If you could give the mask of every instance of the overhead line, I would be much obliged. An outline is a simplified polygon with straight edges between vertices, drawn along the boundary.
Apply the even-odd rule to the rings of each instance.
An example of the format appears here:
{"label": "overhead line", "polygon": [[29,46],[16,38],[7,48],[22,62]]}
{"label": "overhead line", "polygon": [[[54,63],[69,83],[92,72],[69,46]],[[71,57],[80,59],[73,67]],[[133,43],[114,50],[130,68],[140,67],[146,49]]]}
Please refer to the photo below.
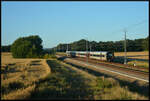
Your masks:
{"label": "overhead line", "polygon": [[144,23],[148,20],[144,20],[140,22],[129,26],[125,28],[127,29],[131,29],[131,28]]}

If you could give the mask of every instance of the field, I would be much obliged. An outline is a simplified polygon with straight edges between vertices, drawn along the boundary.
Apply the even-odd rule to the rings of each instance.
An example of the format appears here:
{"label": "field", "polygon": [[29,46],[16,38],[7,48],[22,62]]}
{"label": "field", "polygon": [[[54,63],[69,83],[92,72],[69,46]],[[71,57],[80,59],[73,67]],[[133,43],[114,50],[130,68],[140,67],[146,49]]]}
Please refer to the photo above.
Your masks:
{"label": "field", "polygon": [[[127,52],[127,63],[130,65],[134,65],[135,64],[137,66],[149,68],[149,51],[144,51],[142,52]],[[115,51],[114,56],[118,58],[118,57],[122,59],[119,59],[123,61],[122,62],[124,61],[124,57],[125,53],[123,52],[116,52]]]}
{"label": "field", "polygon": [[135,88],[131,90],[126,86],[121,84],[116,80],[112,78],[109,77],[99,76],[94,75],[83,69],[83,70],[60,61],[56,59],[16,59],[12,58],[11,54],[9,53],[2,53],[1,60],[2,58],[2,62],[1,71],[2,71],[1,78],[1,83],[2,81],[1,88],[2,92],[1,95],[2,99],[8,100],[9,99],[42,99],[40,100],[49,99],[70,99],[85,100],[89,99],[96,100],[121,100],[128,99],[126,100],[137,99],[148,99],[148,93],[143,90],[145,92],[138,92],[139,88],[135,87]]}
{"label": "field", "polygon": [[111,100],[136,99],[147,99],[147,97],[146,97],[134,92],[134,93],[130,91],[129,90],[127,86],[121,87],[118,81],[114,80],[113,78],[101,76],[96,76],[92,75],[85,71],[83,71],[79,69],[64,63],[57,60],[47,60],[48,65],[51,67],[52,73],[53,74],[48,75],[47,78],[41,81],[40,82],[37,86],[35,92],[32,93],[31,99],[54,99],[79,100],[85,100],[89,99],[93,100]]}
{"label": "field", "polygon": [[[127,52],[127,58],[138,59],[145,59],[149,60],[149,52],[148,51],[145,51],[141,52]],[[124,56],[126,54],[123,52],[115,52],[114,55],[117,56]]]}
{"label": "field", "polygon": [[2,99],[23,99],[29,97],[31,92],[34,90],[35,86],[35,82],[36,82],[41,79],[45,77],[46,77],[46,75],[50,73],[50,70],[47,64],[45,59],[16,59],[12,58],[11,53],[2,53],[1,56],[1,65],[2,63],[1,69],[2,73],[1,74],[1,82]]}

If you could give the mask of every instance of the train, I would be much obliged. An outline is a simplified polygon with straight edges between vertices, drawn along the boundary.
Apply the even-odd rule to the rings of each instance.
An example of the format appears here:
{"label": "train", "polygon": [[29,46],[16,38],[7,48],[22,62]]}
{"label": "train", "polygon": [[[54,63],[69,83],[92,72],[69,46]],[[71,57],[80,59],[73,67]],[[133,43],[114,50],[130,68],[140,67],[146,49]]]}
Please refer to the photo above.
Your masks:
{"label": "train", "polygon": [[112,62],[114,58],[114,52],[106,51],[66,51],[67,56],[70,57],[80,57],[94,59],[99,60]]}

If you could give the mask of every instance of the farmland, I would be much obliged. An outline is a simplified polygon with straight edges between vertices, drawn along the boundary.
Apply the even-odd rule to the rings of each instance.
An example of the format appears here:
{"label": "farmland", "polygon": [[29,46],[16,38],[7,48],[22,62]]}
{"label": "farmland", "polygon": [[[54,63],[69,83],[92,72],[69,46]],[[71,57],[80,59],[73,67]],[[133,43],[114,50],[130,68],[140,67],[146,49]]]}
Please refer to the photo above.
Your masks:
{"label": "farmland", "polygon": [[46,63],[45,59],[16,59],[12,58],[11,53],[2,53],[1,56],[2,63],[1,70],[2,72],[1,77],[1,81],[2,99],[23,99],[29,97],[31,92],[34,90],[35,86],[35,82],[36,82],[41,79],[45,77],[49,72],[50,74],[50,70],[47,64]]}
{"label": "farmland", "polygon": [[148,97],[147,93],[140,94],[137,92],[130,91],[127,86],[121,86],[119,82],[113,78],[101,76],[96,76],[91,74],[86,71],[80,69],[60,61],[56,59],[24,59],[16,59],[12,58],[11,53],[2,53],[2,66],[1,68],[2,72],[1,76],[2,86],[1,84],[2,92],[2,99],[8,100],[9,99],[93,99],[97,100],[102,99],[115,99],[113,100],[120,99],[148,99]]}
{"label": "farmland", "polygon": [[[143,51],[141,52],[127,52],[127,58],[138,59],[145,59],[149,60],[149,51]],[[126,54],[123,52],[115,52],[114,55],[117,56],[124,56]]]}
{"label": "farmland", "polygon": [[[149,68],[149,51],[143,51],[141,52],[127,52],[127,58],[128,62],[126,62],[130,65],[136,64],[136,66],[144,67]],[[120,57],[122,60],[123,61],[125,53],[123,52],[116,52],[114,53],[115,57]]]}

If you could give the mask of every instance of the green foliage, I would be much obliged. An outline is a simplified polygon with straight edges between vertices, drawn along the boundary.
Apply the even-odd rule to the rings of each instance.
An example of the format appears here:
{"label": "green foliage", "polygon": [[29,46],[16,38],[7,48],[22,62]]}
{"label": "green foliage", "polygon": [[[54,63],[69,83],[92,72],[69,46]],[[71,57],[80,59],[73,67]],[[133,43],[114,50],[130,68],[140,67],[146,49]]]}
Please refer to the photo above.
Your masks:
{"label": "green foliage", "polygon": [[56,59],[56,56],[53,54],[46,54],[42,57],[45,59],[52,58]]}
{"label": "green foliage", "polygon": [[1,51],[4,52],[10,52],[11,46],[12,45],[7,45],[9,46],[1,46]]}
{"label": "green foliage", "polygon": [[39,36],[35,35],[35,36],[22,37],[17,39],[18,40],[15,40],[11,47],[11,51],[14,58],[26,58],[39,57],[42,53],[43,48],[41,44],[42,42],[41,38]]}
{"label": "green foliage", "polygon": [[86,80],[83,76],[76,72],[63,65],[59,62],[55,60],[47,60],[48,65],[51,67],[52,74],[48,75],[44,80],[39,81],[34,92],[32,92],[31,97],[31,99],[40,99],[44,100],[49,99],[68,99],[68,100],[75,99],[75,100],[77,99],[81,100],[82,99],[93,99],[93,92],[94,92],[92,88],[89,84],[90,82],[89,83],[85,82]]}
{"label": "green foliage", "polygon": [[[87,43],[88,45],[88,51],[90,51],[90,45],[91,47],[91,51],[114,51],[118,52],[116,51],[120,52],[124,51],[124,40],[116,41],[115,42],[111,41],[103,42],[101,41],[97,42],[93,41],[89,41],[88,40],[86,44],[86,40],[85,39],[81,39],[81,40],[73,42],[68,44],[68,50],[71,51],[86,51],[86,45]],[[149,37],[145,38],[145,39],[143,38],[132,40],[127,39],[126,42],[127,47],[127,51],[140,51],[149,50]],[[58,52],[65,52],[67,49],[67,44],[59,44],[58,46],[53,48],[53,50],[57,51],[56,50],[56,48]]]}
{"label": "green foliage", "polygon": [[43,53],[46,54],[55,54],[56,53],[54,49],[48,48],[44,49],[43,48]]}
{"label": "green foliage", "polygon": [[149,35],[146,39],[145,37],[145,41],[144,39],[142,43],[144,44],[142,46],[144,50],[147,50],[145,51],[149,50]]}
{"label": "green foliage", "polygon": [[114,83],[104,79],[104,81],[102,78],[98,77],[97,80],[97,84],[99,85],[96,85],[100,88],[111,88],[115,85],[117,84],[114,84]]}
{"label": "green foliage", "polygon": [[14,90],[16,90],[24,87],[24,84],[22,82],[18,81],[14,81],[8,84],[4,85],[1,86],[1,92],[2,94],[6,94]]}

